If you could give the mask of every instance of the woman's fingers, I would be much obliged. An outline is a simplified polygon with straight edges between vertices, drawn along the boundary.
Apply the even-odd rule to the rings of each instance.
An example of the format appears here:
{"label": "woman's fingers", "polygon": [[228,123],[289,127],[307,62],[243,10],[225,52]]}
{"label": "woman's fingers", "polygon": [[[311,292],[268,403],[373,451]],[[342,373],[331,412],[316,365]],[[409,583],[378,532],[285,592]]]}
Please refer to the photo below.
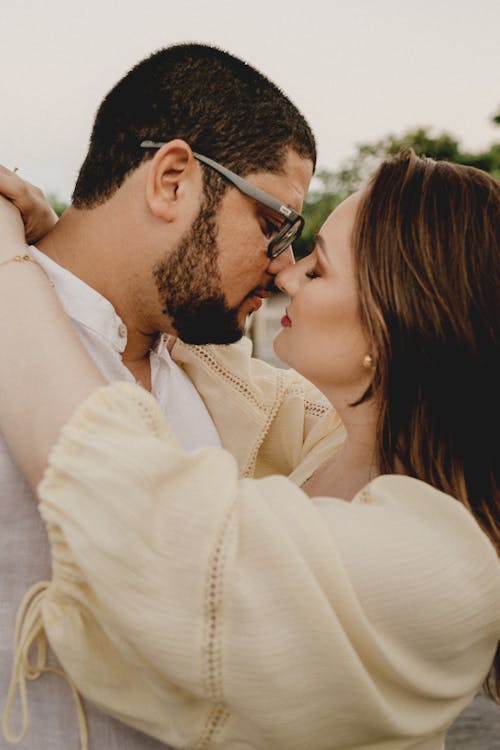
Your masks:
{"label": "woman's fingers", "polygon": [[0,165],[0,193],[11,200],[19,198],[23,190],[23,180],[12,170],[7,169],[4,165]]}
{"label": "woman's fingers", "polygon": [[25,228],[19,211],[14,205],[12,201],[0,196],[0,263],[10,258],[19,253],[19,248],[25,244]]}
{"label": "woman's fingers", "polygon": [[20,211],[24,224],[26,242],[35,243],[45,235],[54,225],[57,221],[57,216],[48,202],[44,194],[40,189],[20,177],[18,173],[0,165],[0,193],[9,199]]}

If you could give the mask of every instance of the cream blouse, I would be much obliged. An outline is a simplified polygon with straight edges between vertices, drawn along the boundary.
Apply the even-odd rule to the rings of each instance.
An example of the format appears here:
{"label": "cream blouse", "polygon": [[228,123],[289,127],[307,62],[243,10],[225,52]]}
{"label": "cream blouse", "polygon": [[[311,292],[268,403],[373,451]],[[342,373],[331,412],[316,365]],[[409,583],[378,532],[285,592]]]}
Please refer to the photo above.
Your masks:
{"label": "cream blouse", "polygon": [[[212,366],[205,361],[197,382],[227,446],[232,428],[236,459],[220,448],[206,448],[190,454],[182,451],[152,397],[137,385],[119,383],[100,389],[81,406],[63,430],[39,490],[53,553],[53,577],[27,612],[33,631],[40,625],[77,690],[110,714],[175,747],[226,750],[437,750],[444,747],[445,730],[474,695],[490,666],[500,634],[500,568],[494,548],[462,504],[416,479],[383,475],[366,486],[350,504],[334,498],[309,498],[286,477],[265,475],[274,462],[306,476],[339,439],[341,428],[318,395],[306,391],[295,375],[247,364],[247,370],[235,376],[223,399],[213,387],[231,371],[218,347],[182,348],[176,354],[189,372],[200,357],[213,356]],[[242,466],[262,479],[241,479]],[[275,434],[270,426],[277,419],[282,425]],[[222,432],[216,414],[224,412]],[[244,360],[241,347],[234,356]]]}

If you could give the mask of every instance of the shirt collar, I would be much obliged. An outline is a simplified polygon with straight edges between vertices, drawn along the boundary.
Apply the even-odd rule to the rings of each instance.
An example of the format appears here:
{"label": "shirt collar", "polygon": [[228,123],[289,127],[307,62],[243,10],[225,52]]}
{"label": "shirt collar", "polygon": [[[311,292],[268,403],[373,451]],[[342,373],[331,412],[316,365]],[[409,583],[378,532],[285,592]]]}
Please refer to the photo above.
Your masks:
{"label": "shirt collar", "polygon": [[30,251],[33,257],[45,271],[54,285],[57,294],[66,313],[72,320],[90,330],[102,338],[120,354],[125,350],[127,342],[127,328],[109,300],[72,273],[58,264],[35,247],[31,246]]}

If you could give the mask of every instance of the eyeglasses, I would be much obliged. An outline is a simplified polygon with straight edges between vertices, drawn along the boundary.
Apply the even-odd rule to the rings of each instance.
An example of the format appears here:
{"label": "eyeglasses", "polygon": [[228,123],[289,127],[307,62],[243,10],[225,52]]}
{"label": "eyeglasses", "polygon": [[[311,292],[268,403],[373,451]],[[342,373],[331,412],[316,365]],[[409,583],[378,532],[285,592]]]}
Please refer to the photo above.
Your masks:
{"label": "eyeglasses", "polygon": [[[296,240],[300,237],[304,224],[304,218],[293,209],[220,164],[209,158],[193,151],[193,156],[200,162],[210,167],[244,194],[268,209],[272,213],[266,219],[276,233],[269,243],[267,251],[268,257],[274,259],[286,250]],[[151,148],[160,149],[165,143],[145,140],[140,143],[141,148]]]}

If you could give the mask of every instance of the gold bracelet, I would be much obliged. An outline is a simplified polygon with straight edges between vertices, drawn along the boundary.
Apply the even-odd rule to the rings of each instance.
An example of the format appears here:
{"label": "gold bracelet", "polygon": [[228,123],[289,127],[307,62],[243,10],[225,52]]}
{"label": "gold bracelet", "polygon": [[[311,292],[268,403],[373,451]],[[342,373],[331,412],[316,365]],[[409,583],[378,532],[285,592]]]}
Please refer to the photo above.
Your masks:
{"label": "gold bracelet", "polygon": [[37,262],[27,253],[23,255],[16,255],[12,257],[2,261],[0,261],[0,266],[11,262],[18,262],[27,261],[35,263]]}
{"label": "gold bracelet", "polygon": [[21,255],[16,255],[4,260],[0,261],[0,266],[12,262],[21,262],[25,261],[30,262],[38,266],[43,272],[49,281],[51,287],[55,287],[54,283],[39,263],[34,259],[27,253]]}

